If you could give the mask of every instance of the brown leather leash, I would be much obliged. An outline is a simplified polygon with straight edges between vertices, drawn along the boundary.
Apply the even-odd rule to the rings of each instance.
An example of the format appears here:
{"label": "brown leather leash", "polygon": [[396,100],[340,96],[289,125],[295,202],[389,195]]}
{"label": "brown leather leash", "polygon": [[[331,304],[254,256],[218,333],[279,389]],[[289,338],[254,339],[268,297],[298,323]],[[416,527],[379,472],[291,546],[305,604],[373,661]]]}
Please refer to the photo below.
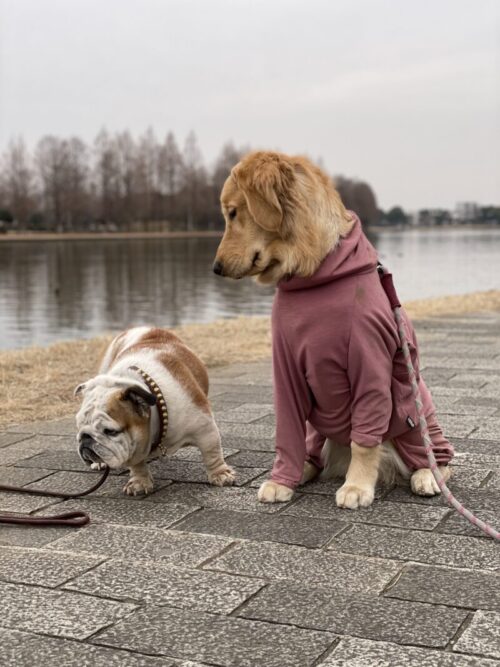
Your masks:
{"label": "brown leather leash", "polygon": [[[28,515],[0,513],[0,523],[9,524],[16,524],[38,526],[65,526],[80,527],[90,523],[90,517],[86,512],[79,510],[74,511],[56,515],[41,517],[35,517]],[[0,485],[0,491],[13,492],[59,498],[67,500],[80,498],[88,495],[97,490],[106,480],[110,472],[110,468],[106,466],[100,479],[89,489],[74,494],[59,492],[47,491],[7,485]]]}

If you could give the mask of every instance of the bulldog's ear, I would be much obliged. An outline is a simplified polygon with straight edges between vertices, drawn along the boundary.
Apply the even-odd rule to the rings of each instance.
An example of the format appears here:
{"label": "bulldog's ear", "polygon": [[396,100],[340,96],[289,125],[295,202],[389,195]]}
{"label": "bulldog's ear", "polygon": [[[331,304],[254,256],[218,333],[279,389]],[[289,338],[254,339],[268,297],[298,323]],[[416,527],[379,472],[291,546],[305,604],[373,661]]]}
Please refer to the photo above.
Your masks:
{"label": "bulldog's ear", "polygon": [[79,396],[85,392],[87,385],[87,383],[85,382],[80,384],[75,388],[74,392],[74,396],[76,397]]}
{"label": "bulldog's ear", "polygon": [[130,402],[141,417],[147,415],[150,407],[156,404],[157,400],[155,395],[139,385],[134,384],[123,391],[121,396],[121,400]]}
{"label": "bulldog's ear", "polygon": [[231,172],[233,177],[244,196],[249,210],[256,223],[267,231],[283,234],[286,211],[286,202],[293,198],[293,192],[296,180],[293,165],[287,161],[285,157],[277,153],[265,152],[260,152],[248,156],[235,166]]}

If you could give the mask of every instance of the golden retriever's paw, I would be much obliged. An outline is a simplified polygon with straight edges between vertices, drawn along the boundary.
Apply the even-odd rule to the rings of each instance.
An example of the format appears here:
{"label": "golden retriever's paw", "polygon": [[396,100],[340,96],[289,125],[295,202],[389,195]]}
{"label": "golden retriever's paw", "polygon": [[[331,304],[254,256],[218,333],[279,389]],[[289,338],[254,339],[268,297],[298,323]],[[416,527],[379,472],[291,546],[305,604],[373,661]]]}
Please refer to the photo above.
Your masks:
{"label": "golden retriever's paw", "polygon": [[[416,470],[412,475],[410,482],[411,488],[414,494],[421,496],[433,496],[441,493],[439,486],[436,481],[431,470],[427,468]],[[438,469],[446,482],[451,475],[451,471],[447,466],[439,467]]]}
{"label": "golden retriever's paw", "polygon": [[152,492],[154,487],[153,479],[149,476],[132,476],[128,481],[123,490],[127,495],[135,496],[142,494],[146,495]]}
{"label": "golden retriever's paw", "polygon": [[279,484],[270,480],[266,480],[260,487],[257,495],[259,502],[266,503],[273,503],[288,502],[294,496],[294,490],[284,485]]}
{"label": "golden retriever's paw", "polygon": [[299,484],[303,485],[315,479],[319,475],[320,471],[315,465],[308,461],[305,461],[304,465],[302,477]]}
{"label": "golden retriever's paw", "polygon": [[362,507],[369,507],[372,503],[374,499],[374,488],[370,486],[363,487],[345,482],[338,490],[336,494],[336,503],[338,507],[352,509],[356,509]]}
{"label": "golden retriever's paw", "polygon": [[207,472],[209,481],[212,484],[219,487],[232,485],[234,482],[236,477],[235,472],[231,467],[225,464],[216,470],[211,472],[209,471]]}

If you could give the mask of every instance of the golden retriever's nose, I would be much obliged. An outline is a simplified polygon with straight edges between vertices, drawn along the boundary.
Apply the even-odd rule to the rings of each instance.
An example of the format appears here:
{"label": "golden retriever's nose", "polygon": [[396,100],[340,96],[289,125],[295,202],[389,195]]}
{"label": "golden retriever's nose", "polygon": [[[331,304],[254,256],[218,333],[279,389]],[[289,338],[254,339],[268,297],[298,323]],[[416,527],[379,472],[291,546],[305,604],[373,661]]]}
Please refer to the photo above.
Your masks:
{"label": "golden retriever's nose", "polygon": [[223,276],[223,266],[222,262],[218,261],[215,261],[213,266],[213,270],[215,274]]}

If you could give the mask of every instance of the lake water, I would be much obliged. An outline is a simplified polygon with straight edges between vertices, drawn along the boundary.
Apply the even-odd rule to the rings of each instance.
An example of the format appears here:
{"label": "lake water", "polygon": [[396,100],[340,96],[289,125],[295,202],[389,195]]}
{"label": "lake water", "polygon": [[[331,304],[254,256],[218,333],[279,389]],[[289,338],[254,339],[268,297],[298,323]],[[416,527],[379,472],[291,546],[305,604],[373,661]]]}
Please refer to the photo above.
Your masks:
{"label": "lake water", "polygon": [[[266,314],[270,312],[273,290],[260,288],[250,280],[236,281],[224,280],[213,274],[211,268],[218,240],[212,239],[113,240],[32,242],[0,242],[0,349],[16,348],[96,335],[103,332],[120,330],[132,324],[150,323],[171,326],[192,322],[203,322],[246,314]],[[400,298],[406,300],[500,288],[500,230],[432,230],[384,231],[372,237],[381,258],[392,270]]]}

